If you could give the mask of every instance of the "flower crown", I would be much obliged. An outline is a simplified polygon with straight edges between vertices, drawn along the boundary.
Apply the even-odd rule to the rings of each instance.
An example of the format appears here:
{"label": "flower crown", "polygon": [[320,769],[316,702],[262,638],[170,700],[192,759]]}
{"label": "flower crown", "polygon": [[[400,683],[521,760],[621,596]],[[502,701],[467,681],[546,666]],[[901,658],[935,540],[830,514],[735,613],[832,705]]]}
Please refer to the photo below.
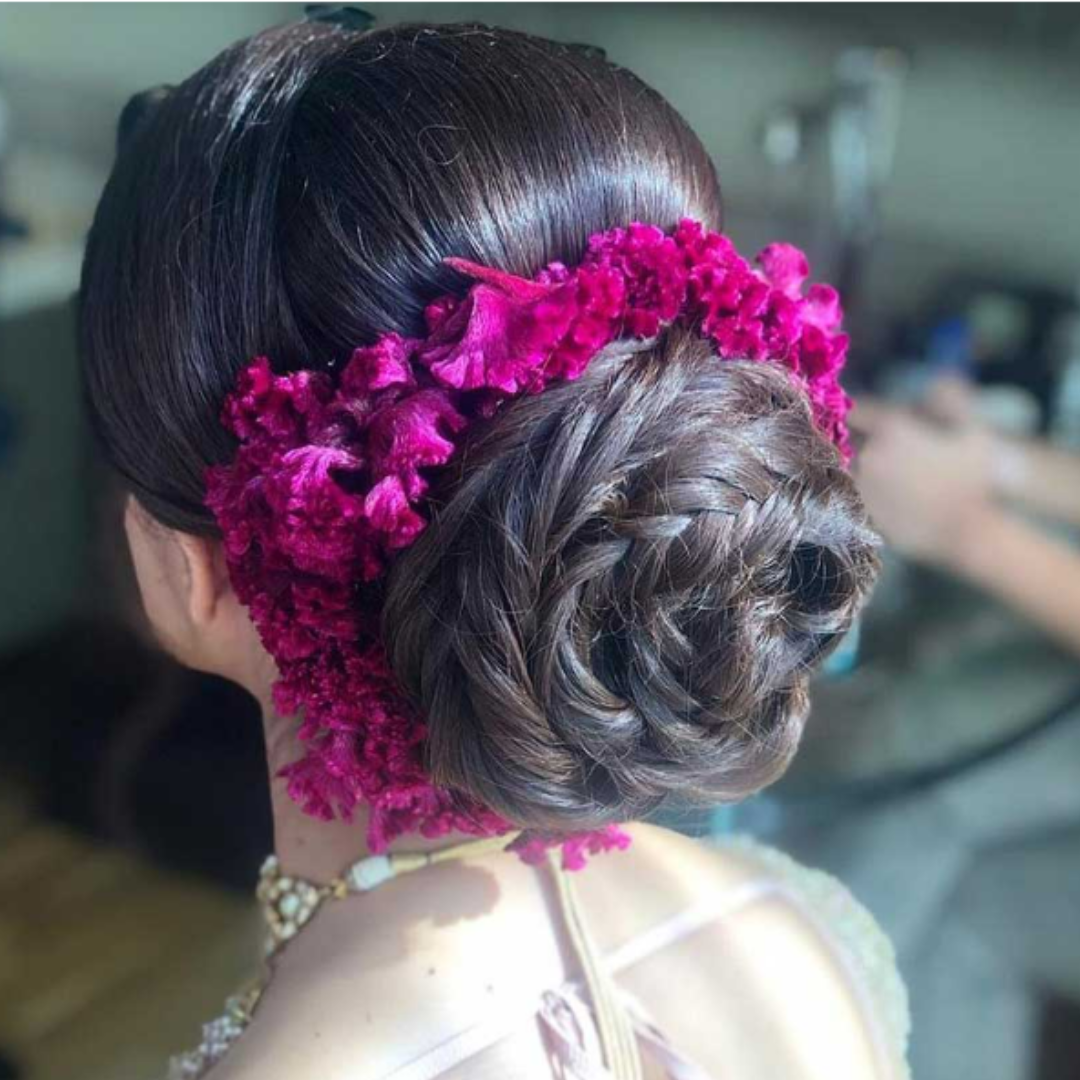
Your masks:
{"label": "flower crown", "polygon": [[[409,339],[392,332],[355,351],[338,376],[307,369],[275,376],[266,357],[251,361],[224,405],[223,422],[240,443],[233,463],[208,470],[206,501],[221,528],[231,580],[279,671],[273,702],[284,715],[301,715],[305,756],[283,770],[290,794],[310,815],[350,819],[358,803],[369,804],[369,847],[378,853],[402,833],[500,835],[515,826],[464,796],[434,787],[424,768],[425,723],[395,682],[379,633],[378,590],[366,587],[385,575],[396,553],[411,544],[426,525],[424,499],[431,471],[449,462],[471,429],[516,396],[539,393],[551,382],[577,379],[600,349],[618,338],[650,338],[676,319],[698,327],[714,344],[718,358],[779,363],[807,393],[817,426],[850,458],[844,418],[851,404],[837,382],[847,349],[837,292],[827,285],[813,284],[803,296],[808,260],[795,247],[775,243],[759,253],[756,270],[742,258],[728,238],[686,218],[671,232],[640,222],[593,236],[577,268],[551,263],[531,280],[453,257],[443,261],[474,282],[464,297],[444,296],[426,308],[427,337]],[[515,844],[529,862],[541,858],[548,846],[562,845],[564,866],[577,868],[589,853],[627,846],[628,836],[615,825],[602,830],[557,837],[525,833]]]}

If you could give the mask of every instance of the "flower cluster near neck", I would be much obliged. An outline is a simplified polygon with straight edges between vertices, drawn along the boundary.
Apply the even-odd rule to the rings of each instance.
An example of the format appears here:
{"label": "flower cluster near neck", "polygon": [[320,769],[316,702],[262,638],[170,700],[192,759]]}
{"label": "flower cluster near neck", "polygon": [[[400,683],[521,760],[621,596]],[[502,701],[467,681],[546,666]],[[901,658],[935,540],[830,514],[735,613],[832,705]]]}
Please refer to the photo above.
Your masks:
{"label": "flower cluster near neck", "polygon": [[[641,223],[595,235],[576,269],[553,262],[531,280],[451,257],[445,261],[474,282],[464,297],[445,296],[427,307],[427,336],[413,339],[391,333],[356,351],[339,375],[305,370],[277,376],[266,357],[247,365],[225,406],[222,420],[240,443],[233,462],[207,471],[207,501],[221,528],[231,579],[279,670],[273,698],[278,711],[301,717],[300,735],[307,752],[283,770],[291,795],[310,815],[350,818],[360,803],[370,806],[368,844],[377,853],[403,833],[501,835],[518,827],[463,795],[437,788],[424,769],[425,724],[398,687],[381,642],[378,581],[426,525],[424,499],[432,470],[449,462],[470,430],[518,395],[540,393],[549,383],[577,379],[600,349],[623,337],[651,338],[676,320],[694,325],[715,344],[716,357],[781,364],[807,392],[818,427],[849,457],[845,417],[850,404],[837,381],[847,349],[836,290],[819,284],[802,293],[809,267],[803,254],[789,245],[771,245],[750,266],[726,237],[685,219],[671,232]],[[626,832],[614,826],[572,835],[527,834],[514,845],[531,862],[559,844],[567,867],[580,867],[588,854],[627,846]]]}

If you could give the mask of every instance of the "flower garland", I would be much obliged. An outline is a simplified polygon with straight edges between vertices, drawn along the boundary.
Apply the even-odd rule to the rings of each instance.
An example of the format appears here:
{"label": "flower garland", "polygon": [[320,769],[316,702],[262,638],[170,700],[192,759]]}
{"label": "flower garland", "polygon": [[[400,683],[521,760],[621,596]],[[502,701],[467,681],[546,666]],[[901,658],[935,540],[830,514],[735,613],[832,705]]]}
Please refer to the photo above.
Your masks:
{"label": "flower garland", "polygon": [[[452,257],[444,261],[474,282],[464,297],[444,296],[426,308],[427,337],[410,339],[391,332],[356,350],[339,376],[305,370],[277,376],[265,357],[247,366],[225,404],[222,421],[240,443],[233,462],[208,470],[206,501],[221,528],[231,580],[279,671],[273,702],[283,715],[299,715],[306,755],[283,770],[290,794],[310,815],[349,819],[360,802],[370,806],[368,845],[377,853],[403,833],[499,835],[515,827],[495,812],[432,784],[422,764],[426,725],[398,688],[380,639],[375,583],[425,527],[424,500],[430,471],[449,462],[470,429],[515,396],[540,392],[551,382],[577,379],[600,349],[620,337],[651,337],[677,319],[699,327],[721,358],[782,364],[808,395],[817,426],[850,457],[844,418],[851,404],[837,381],[847,349],[837,292],[827,285],[814,284],[802,295],[809,268],[804,254],[785,243],[766,247],[751,267],[726,237],[686,218],[670,233],[642,222],[595,235],[576,269],[553,262],[531,280]],[[543,858],[547,847],[560,844],[567,868],[581,867],[588,854],[628,845],[627,834],[614,826],[569,837],[527,835],[515,845],[529,862]]]}

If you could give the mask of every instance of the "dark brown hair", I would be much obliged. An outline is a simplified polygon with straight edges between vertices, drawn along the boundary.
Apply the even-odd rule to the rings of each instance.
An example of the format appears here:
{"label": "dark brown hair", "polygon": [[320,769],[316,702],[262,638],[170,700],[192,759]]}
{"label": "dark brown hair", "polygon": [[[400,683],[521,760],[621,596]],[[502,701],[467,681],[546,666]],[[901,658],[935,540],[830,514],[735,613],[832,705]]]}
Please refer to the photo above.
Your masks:
{"label": "dark brown hair", "polygon": [[152,91],[131,102],[122,120],[122,147],[94,218],[83,269],[79,334],[92,416],[113,461],[146,508],[168,525],[201,532],[213,527],[202,498],[205,467],[230,460],[235,446],[217,419],[223,398],[250,357],[267,354],[278,370],[329,366],[385,332],[422,333],[422,309],[435,297],[462,288],[463,279],[440,261],[451,254],[530,276],[550,260],[576,261],[591,233],[636,219],[671,225],[687,213],[719,228],[720,198],[713,166],[695,135],[659,94],[591,50],[477,25],[401,25],[362,34],[317,23],[277,28],[236,44],[170,92]]}
{"label": "dark brown hair", "polygon": [[[671,796],[734,799],[780,773],[798,743],[810,670],[850,625],[876,573],[875,539],[835,450],[815,431],[806,402],[782,372],[761,364],[718,363],[696,333],[674,327],[645,344],[618,343],[595,361],[583,379],[513,403],[477,432],[456,465],[437,476],[431,526],[394,566],[386,586],[383,629],[396,671],[430,724],[429,763],[435,778],[528,826],[562,828],[640,816]],[[658,94],[596,52],[484,26],[400,26],[367,33],[300,24],[241,41],[177,88],[133,101],[122,120],[122,147],[95,219],[84,267],[79,330],[93,420],[113,460],[143,505],[164,524],[187,531],[214,531],[202,499],[205,468],[229,459],[235,447],[218,421],[221,402],[250,356],[268,354],[278,370],[331,366],[385,331],[419,334],[426,303],[464,285],[440,260],[451,253],[528,276],[551,260],[577,261],[590,234],[639,219],[670,227],[683,215],[720,227],[720,197],[714,168],[696,136]]]}

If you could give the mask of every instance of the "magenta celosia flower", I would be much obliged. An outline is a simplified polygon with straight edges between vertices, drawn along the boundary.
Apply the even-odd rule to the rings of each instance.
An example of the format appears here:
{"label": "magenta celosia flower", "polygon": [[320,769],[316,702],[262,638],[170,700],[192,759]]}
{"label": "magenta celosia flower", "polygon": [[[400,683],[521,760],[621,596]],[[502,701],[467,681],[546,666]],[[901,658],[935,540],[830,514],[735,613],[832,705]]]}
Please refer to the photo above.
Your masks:
{"label": "magenta celosia flower", "polygon": [[801,296],[802,287],[809,274],[809,265],[804,253],[790,244],[782,243],[770,244],[760,252],[756,260],[769,284],[791,299],[798,300]]}
{"label": "magenta celosia flower", "polygon": [[420,350],[420,359],[442,385],[460,390],[492,389],[507,394],[517,393],[529,386],[535,373],[565,333],[578,311],[576,282],[546,285],[499,273],[459,260],[454,265],[462,272],[481,279],[463,303],[441,323],[429,343]]}
{"label": "magenta celosia flower", "polygon": [[286,452],[263,474],[261,494],[267,513],[268,530],[259,538],[297,570],[335,580],[349,580],[355,576],[355,563],[365,539],[364,499],[346,489],[341,482],[343,476],[360,472],[364,462],[346,450],[308,444]]}
{"label": "magenta celosia flower", "polygon": [[366,517],[374,528],[387,536],[387,546],[392,549],[408,546],[422,530],[425,524],[425,519],[412,509],[406,489],[397,475],[388,475],[376,484],[367,495],[364,504]]}
{"label": "magenta celosia flower", "polygon": [[383,336],[375,345],[356,349],[342,373],[340,388],[341,392],[351,398],[360,397],[391,388],[400,389],[412,389],[417,385],[411,362],[419,342],[412,339],[406,339],[395,333],[390,333]]}
{"label": "magenta celosia flower", "polygon": [[283,376],[274,376],[267,358],[258,358],[241,373],[236,391],[227,399],[224,419],[227,427],[250,448],[263,445],[273,449],[302,444],[307,437],[309,423],[317,424],[331,392],[329,380],[323,374],[303,371]]}
{"label": "magenta celosia flower", "polygon": [[[838,381],[847,351],[838,294],[820,283],[802,292],[810,270],[802,251],[782,243],[764,248],[755,267],[742,258],[728,238],[686,218],[670,233],[642,222],[594,235],[578,268],[552,262],[531,280],[455,258],[446,262],[474,282],[463,297],[443,296],[424,309],[428,336],[416,339],[389,333],[356,350],[337,378],[311,370],[276,375],[265,357],[256,359],[242,371],[221,417],[240,445],[232,463],[207,470],[207,502],[221,529],[231,578],[279,672],[273,699],[282,714],[299,716],[306,754],[283,771],[292,798],[315,817],[350,817],[361,802],[370,808],[368,843],[378,852],[403,833],[499,835],[512,830],[511,822],[457,794],[434,788],[422,765],[426,728],[398,687],[378,637],[377,592],[363,587],[384,575],[395,553],[413,542],[426,525],[423,502],[431,471],[451,460],[467,431],[515,395],[540,392],[551,382],[578,378],[601,348],[621,337],[651,338],[677,319],[696,327],[715,344],[718,361],[738,359],[782,364],[807,394],[816,423],[848,459],[850,452],[845,420],[851,404]],[[560,844],[565,867],[578,869],[589,855],[627,846],[626,833],[614,826],[573,836],[527,834],[514,847],[532,863]]]}
{"label": "magenta celosia flower", "polygon": [[410,499],[417,499],[427,487],[420,470],[447,463],[455,448],[455,436],[464,430],[467,421],[455,407],[445,388],[428,387],[389,402],[373,410],[368,421],[364,439],[365,457],[373,478],[397,477]]}

